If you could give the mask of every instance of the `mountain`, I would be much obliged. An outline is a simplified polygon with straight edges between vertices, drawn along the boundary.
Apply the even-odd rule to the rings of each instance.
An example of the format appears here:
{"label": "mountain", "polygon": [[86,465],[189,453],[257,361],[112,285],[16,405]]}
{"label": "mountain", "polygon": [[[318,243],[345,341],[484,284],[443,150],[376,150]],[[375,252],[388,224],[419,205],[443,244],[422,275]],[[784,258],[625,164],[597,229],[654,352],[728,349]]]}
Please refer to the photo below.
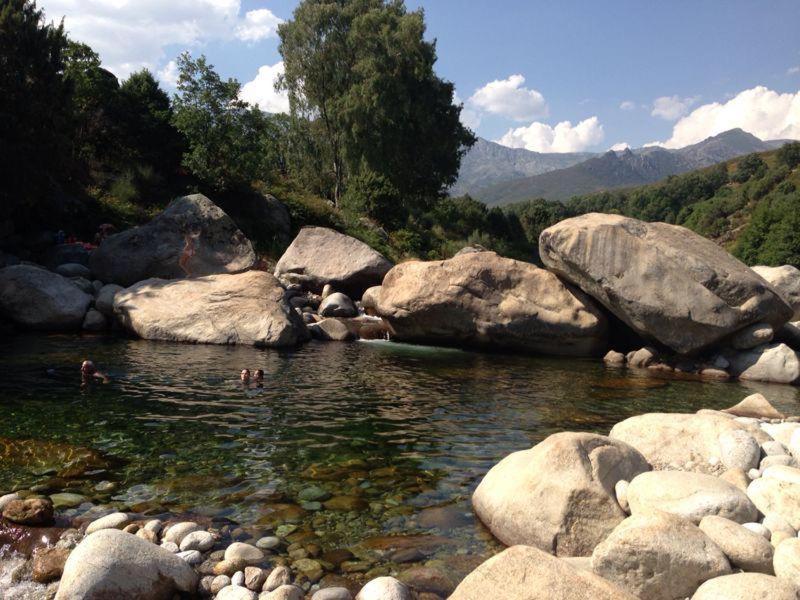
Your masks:
{"label": "mountain", "polygon": [[562,200],[577,195],[656,182],[667,177],[716,164],[745,154],[768,151],[782,145],[783,140],[766,142],[740,129],[734,129],[709,138],[698,143],[675,150],[652,146],[633,150],[627,149],[621,152],[609,151],[601,155],[597,155],[567,167],[531,176],[497,180],[493,184],[467,189],[472,196],[483,201],[489,206],[506,204],[532,198],[543,198],[551,200]]}
{"label": "mountain", "polygon": [[566,168],[591,158],[595,153],[540,153],[518,148],[510,148],[479,137],[475,144],[463,158],[458,180],[450,190],[452,196],[463,195],[492,185],[533,176],[552,171]]}

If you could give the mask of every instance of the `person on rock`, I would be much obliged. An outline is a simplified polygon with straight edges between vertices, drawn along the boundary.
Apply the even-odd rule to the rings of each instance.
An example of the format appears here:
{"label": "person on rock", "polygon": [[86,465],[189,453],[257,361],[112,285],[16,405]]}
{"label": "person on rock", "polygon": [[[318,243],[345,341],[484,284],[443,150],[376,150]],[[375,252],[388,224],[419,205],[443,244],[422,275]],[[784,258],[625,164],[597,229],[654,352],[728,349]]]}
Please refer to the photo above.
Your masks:
{"label": "person on rock", "polygon": [[179,260],[179,266],[184,272],[187,278],[192,276],[191,275],[189,264],[190,261],[197,251],[197,246],[200,233],[198,232],[187,231],[184,235],[184,240],[185,244]]}
{"label": "person on rock", "polygon": [[86,385],[90,383],[96,378],[104,383],[110,382],[108,376],[97,369],[91,360],[84,360],[81,365],[80,369],[82,380],[82,384]]}

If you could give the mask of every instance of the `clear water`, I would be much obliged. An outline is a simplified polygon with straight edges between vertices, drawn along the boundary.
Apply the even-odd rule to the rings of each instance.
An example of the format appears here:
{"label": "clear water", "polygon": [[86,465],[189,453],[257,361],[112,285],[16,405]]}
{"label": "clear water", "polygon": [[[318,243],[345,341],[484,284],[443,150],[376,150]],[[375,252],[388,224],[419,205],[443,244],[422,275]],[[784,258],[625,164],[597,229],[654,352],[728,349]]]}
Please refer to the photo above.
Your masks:
{"label": "clear water", "polygon": [[[0,491],[33,486],[53,492],[63,488],[86,495],[93,501],[152,513],[183,512],[227,518],[264,532],[286,523],[315,530],[324,549],[351,547],[366,539],[391,534],[435,534],[462,552],[485,554],[497,548],[470,512],[469,496],[485,472],[505,454],[531,446],[551,433],[568,429],[606,433],[618,420],[647,411],[689,411],[730,406],[755,389],[737,384],[652,379],[646,372],[608,370],[598,361],[502,355],[402,345],[389,342],[311,343],[295,351],[159,343],[117,338],[31,335],[8,338],[0,342]],[[81,389],[77,365],[91,357],[113,380]],[[758,387],[779,406],[795,415],[799,391],[787,386]],[[310,504],[299,507],[298,493],[313,486],[338,499],[337,510]],[[236,378],[243,367],[266,371],[264,388],[243,388]],[[115,491],[95,492],[99,481],[112,481]],[[430,507],[447,507],[443,518]],[[99,453],[75,450],[76,445]]]}

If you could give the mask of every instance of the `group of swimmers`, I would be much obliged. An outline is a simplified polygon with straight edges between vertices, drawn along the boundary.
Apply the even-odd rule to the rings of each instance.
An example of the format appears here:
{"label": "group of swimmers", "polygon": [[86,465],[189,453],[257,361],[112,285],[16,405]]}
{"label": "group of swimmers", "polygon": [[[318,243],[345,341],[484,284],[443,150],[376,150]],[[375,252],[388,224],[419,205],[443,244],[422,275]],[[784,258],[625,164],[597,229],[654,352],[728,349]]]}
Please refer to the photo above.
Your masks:
{"label": "group of swimmers", "polygon": [[252,375],[249,369],[246,368],[241,371],[240,376],[240,380],[242,384],[247,385],[251,383],[255,383],[257,385],[263,384],[264,376],[264,371],[261,369],[256,369]]}
{"label": "group of swimmers", "polygon": [[[93,362],[87,359],[82,362],[80,369],[83,385],[87,384],[96,379],[105,383],[109,383],[109,377],[105,374],[97,369]],[[240,372],[240,380],[242,384],[247,385],[251,383],[258,385],[263,384],[264,378],[264,373],[263,369],[256,369],[252,375],[250,370],[246,368]]]}

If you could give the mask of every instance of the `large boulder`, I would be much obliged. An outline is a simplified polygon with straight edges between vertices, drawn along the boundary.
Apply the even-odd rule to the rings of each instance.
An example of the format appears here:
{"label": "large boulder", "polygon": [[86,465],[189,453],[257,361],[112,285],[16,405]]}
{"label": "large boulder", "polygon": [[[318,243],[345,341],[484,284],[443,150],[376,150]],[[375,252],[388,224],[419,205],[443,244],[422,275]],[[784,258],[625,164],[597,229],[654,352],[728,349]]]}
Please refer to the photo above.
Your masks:
{"label": "large boulder", "polygon": [[187,267],[192,276],[197,276],[245,271],[254,265],[256,257],[251,243],[237,227],[231,218],[208,198],[199,193],[173,200],[164,211],[146,225],[130,229],[106,238],[92,254],[90,261],[91,270],[97,278],[104,282],[128,286],[149,278],[175,279],[187,276],[179,263],[185,247],[187,235],[196,236],[194,243],[194,255],[188,260]]}
{"label": "large boulder", "polygon": [[720,442],[720,436],[724,433],[732,431],[748,431],[758,442],[769,441],[769,436],[755,427],[749,428],[730,417],[716,414],[647,413],[623,420],[615,425],[610,432],[609,437],[625,442],[640,451],[655,469],[668,469],[715,473],[722,469],[723,449]]}
{"label": "large boulder", "polygon": [[631,511],[634,515],[658,510],[674,514],[697,524],[705,517],[710,515],[719,516],[740,523],[756,521],[759,512],[744,491],[720,478],[708,474],[680,471],[652,471],[639,475],[631,481],[627,489],[627,498]]}
{"label": "large boulder", "polygon": [[730,372],[740,379],[766,382],[792,384],[800,383],[800,355],[786,344],[782,343],[764,345],[745,351],[727,353],[726,357],[730,364]]}
{"label": "large boulder", "polygon": [[772,286],[794,310],[794,314],[791,320],[794,321],[800,320],[800,269],[790,265],[784,265],[779,267],[757,266],[751,268]]}
{"label": "large boulder", "polygon": [[473,494],[472,503],[477,515],[500,541],[508,545],[522,544],[534,546],[560,556],[586,556],[627,516],[616,500],[615,485],[620,480],[629,481],[650,468],[644,457],[627,444],[592,433],[564,432],[552,435],[531,449],[514,453],[504,458],[487,473]]}
{"label": "large boulder", "polygon": [[791,582],[766,574],[745,572],[727,575],[709,580],[702,584],[691,598],[692,600],[800,600],[800,592]]}
{"label": "large boulder", "polygon": [[70,555],[66,562],[63,574],[55,600],[101,600],[133,598],[140,600],[169,600],[176,593],[193,594],[196,590],[198,576],[184,560],[171,552],[131,534],[115,529],[104,529],[86,537]]}
{"label": "large boulder", "polygon": [[80,330],[92,297],[81,290],[71,281],[59,274],[32,265],[16,265],[0,269],[0,315],[25,328],[44,330]]}
{"label": "large boulder", "polygon": [[731,568],[728,560],[720,548],[694,524],[675,515],[655,511],[647,513],[634,515],[624,521],[600,544],[593,551],[591,564],[593,572],[616,584],[642,600],[678,600],[691,596],[703,581],[731,573]]}
{"label": "large boulder", "polygon": [[300,284],[305,290],[320,294],[326,284],[331,284],[333,288],[355,299],[360,299],[364,291],[371,286],[380,285],[385,275],[392,267],[392,263],[383,256],[359,240],[323,227],[309,227],[302,229],[277,263],[274,274],[283,282],[291,284]]}
{"label": "large boulder", "polygon": [[579,290],[566,285],[553,274],[534,265],[502,257],[493,252],[461,254],[448,260],[427,262],[415,261],[402,263],[390,271],[377,295],[377,314],[390,323],[397,339],[427,343],[442,343],[505,348],[564,355],[592,355],[604,351],[607,343],[607,319],[593,301]]}
{"label": "large boulder", "polygon": [[216,344],[243,344],[264,347],[278,347],[293,346],[309,337],[301,317],[284,301],[284,290],[271,274],[259,271],[250,271],[245,273],[228,275],[216,275],[180,280],[148,279],[116,294],[114,301],[114,311],[122,324],[137,335],[145,339]]}
{"label": "large boulder", "polygon": [[515,600],[635,600],[633,596],[593,573],[575,568],[566,562],[532,547],[518,545],[509,548],[484,562],[461,582],[448,600],[488,600],[492,599]]}
{"label": "large boulder", "polygon": [[591,213],[563,221],[543,231],[539,241],[540,256],[545,265],[595,298],[640,335],[658,342],[679,353],[693,353],[714,345],[733,333],[752,323],[765,322],[777,329],[793,315],[792,309],[762,278],[715,243],[684,228],[663,223],[648,223],[616,215]]}

